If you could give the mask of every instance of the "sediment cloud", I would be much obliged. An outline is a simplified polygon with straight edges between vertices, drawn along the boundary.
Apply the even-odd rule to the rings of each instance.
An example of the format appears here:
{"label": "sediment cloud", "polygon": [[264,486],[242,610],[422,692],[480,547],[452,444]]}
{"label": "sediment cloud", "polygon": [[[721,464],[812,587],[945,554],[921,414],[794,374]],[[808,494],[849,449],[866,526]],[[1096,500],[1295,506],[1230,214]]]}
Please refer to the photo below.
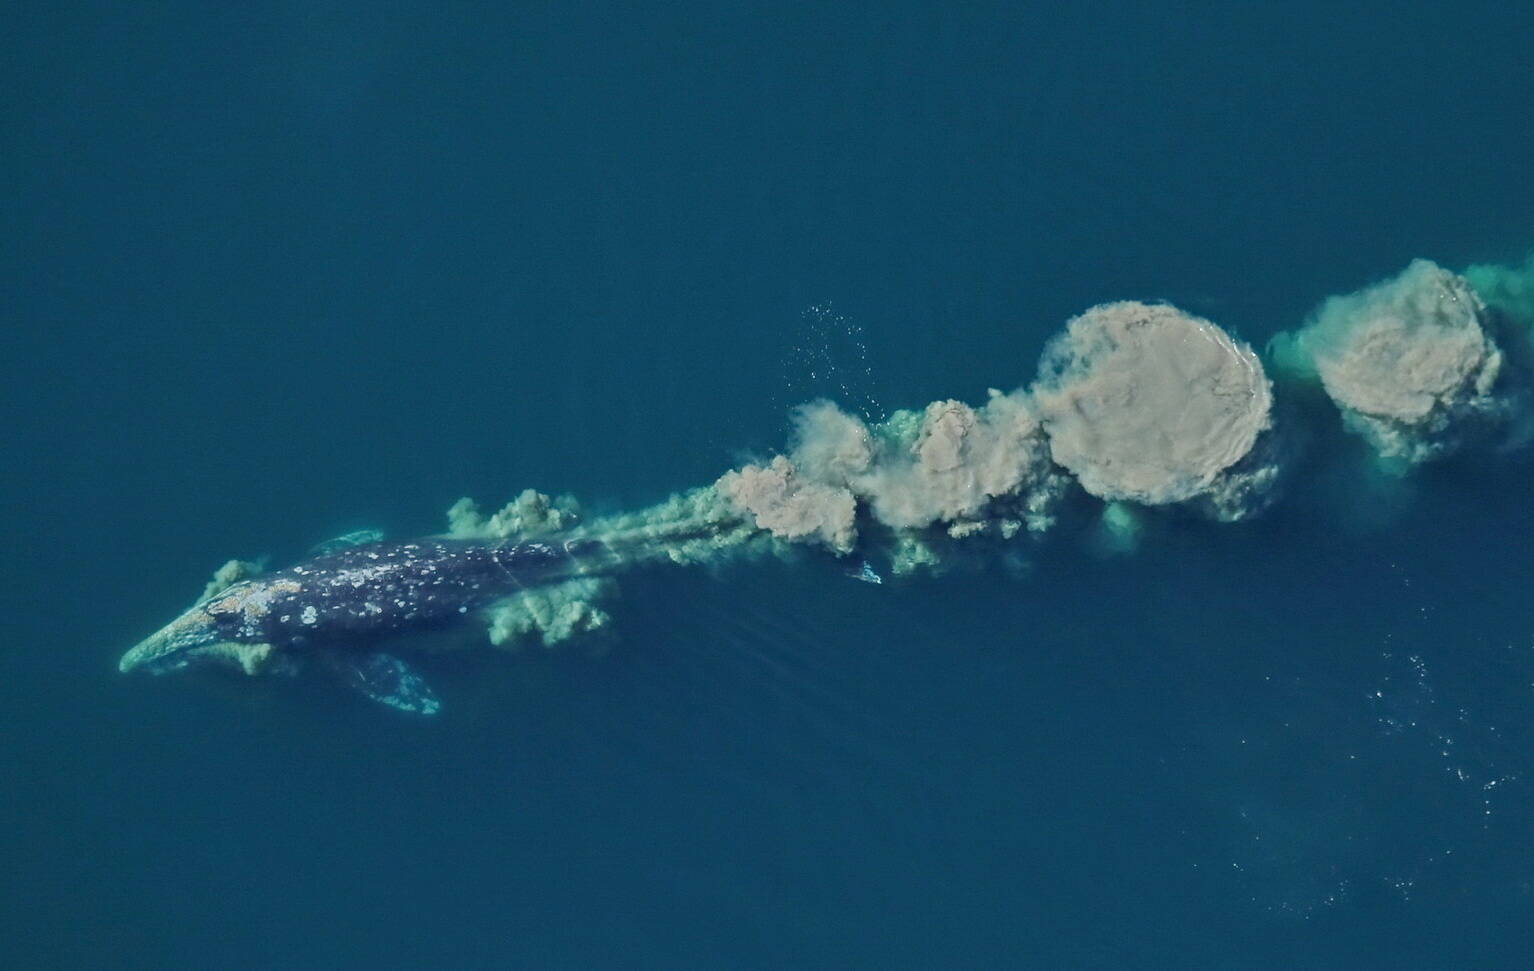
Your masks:
{"label": "sediment cloud", "polygon": [[1222,520],[1242,519],[1263,508],[1277,479],[1276,451],[1266,439],[1273,429],[1271,385],[1255,352],[1214,324],[1168,305],[1127,301],[1096,306],[1076,318],[1046,348],[1032,393],[1045,427],[1053,460],[1074,475],[1085,491],[1107,501],[1128,501],[1153,506],[1190,502]]}
{"label": "sediment cloud", "polygon": [[1525,388],[1496,340],[1494,322],[1486,303],[1466,278],[1420,258],[1397,276],[1353,293],[1327,299],[1299,332],[1275,339],[1274,350],[1281,363],[1299,376],[1315,376],[1340,411],[1347,428],[1363,437],[1382,459],[1408,466],[1443,458],[1470,444],[1495,440],[1512,426],[1523,406]]}

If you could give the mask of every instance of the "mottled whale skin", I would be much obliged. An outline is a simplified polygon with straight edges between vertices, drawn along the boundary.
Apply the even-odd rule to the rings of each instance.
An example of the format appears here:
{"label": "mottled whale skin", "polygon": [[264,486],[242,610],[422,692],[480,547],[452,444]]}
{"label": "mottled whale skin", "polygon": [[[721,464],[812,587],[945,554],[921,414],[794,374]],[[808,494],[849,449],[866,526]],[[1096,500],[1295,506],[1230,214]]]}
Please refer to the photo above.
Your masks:
{"label": "mottled whale skin", "polygon": [[509,546],[491,546],[451,540],[423,540],[404,543],[372,543],[325,554],[254,580],[239,583],[201,605],[227,639],[250,643],[286,643],[376,637],[444,625],[520,590],[586,570],[567,546],[532,543]]}
{"label": "mottled whale skin", "polygon": [[583,541],[488,544],[448,539],[425,539],[401,543],[373,542],[326,552],[286,568],[234,584],[198,604],[126,653],[120,663],[120,670],[173,671],[198,663],[235,664],[249,674],[291,670],[306,660],[317,660],[373,699],[405,711],[430,714],[440,706],[428,687],[403,661],[379,650],[379,645],[400,635],[448,628],[488,605],[522,590],[600,572],[617,560],[603,542]]}

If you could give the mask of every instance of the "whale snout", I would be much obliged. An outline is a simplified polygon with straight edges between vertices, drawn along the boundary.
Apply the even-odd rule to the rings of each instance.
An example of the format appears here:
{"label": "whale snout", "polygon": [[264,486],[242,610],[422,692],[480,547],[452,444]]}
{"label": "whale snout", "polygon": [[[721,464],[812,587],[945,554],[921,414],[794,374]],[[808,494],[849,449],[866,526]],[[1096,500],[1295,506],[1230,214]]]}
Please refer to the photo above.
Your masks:
{"label": "whale snout", "polygon": [[213,618],[200,608],[193,608],[128,650],[119,661],[119,670],[123,672],[143,670],[153,673],[162,673],[183,668],[194,659],[198,651],[216,644],[221,638]]}
{"label": "whale snout", "polygon": [[181,670],[193,665],[234,666],[250,676],[282,667],[277,662],[277,652],[272,644],[256,642],[248,643],[229,640],[216,619],[199,606],[193,608],[125,653],[119,661],[120,672],[143,671],[160,674]]}

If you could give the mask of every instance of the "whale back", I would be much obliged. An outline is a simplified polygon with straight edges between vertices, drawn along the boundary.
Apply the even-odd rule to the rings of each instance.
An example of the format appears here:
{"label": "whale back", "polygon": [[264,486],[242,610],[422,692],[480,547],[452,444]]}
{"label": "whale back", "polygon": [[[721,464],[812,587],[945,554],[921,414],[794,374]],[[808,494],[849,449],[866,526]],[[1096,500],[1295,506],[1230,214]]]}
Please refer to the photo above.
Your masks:
{"label": "whale back", "polygon": [[226,616],[237,623],[239,639],[301,645],[380,636],[446,625],[520,590],[546,582],[577,569],[577,562],[559,545],[532,543],[499,547],[459,540],[428,539],[406,542],[375,542],[333,550],[232,588],[203,607],[213,617]]}

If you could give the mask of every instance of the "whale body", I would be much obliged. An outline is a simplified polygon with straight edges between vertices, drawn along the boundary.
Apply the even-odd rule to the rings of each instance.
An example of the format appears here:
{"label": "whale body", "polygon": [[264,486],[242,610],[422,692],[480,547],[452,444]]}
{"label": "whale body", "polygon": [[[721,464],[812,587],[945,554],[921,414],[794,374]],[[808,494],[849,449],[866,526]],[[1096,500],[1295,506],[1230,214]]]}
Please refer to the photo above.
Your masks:
{"label": "whale body", "polygon": [[248,674],[291,673],[308,662],[316,662],[377,702],[416,714],[433,714],[441,704],[418,672],[382,647],[404,635],[451,628],[492,604],[522,590],[605,571],[618,559],[603,542],[590,540],[498,544],[433,538],[398,543],[370,542],[328,550],[285,569],[237,582],[201,601],[122,656],[120,670],[162,673],[199,665],[233,665]]}

